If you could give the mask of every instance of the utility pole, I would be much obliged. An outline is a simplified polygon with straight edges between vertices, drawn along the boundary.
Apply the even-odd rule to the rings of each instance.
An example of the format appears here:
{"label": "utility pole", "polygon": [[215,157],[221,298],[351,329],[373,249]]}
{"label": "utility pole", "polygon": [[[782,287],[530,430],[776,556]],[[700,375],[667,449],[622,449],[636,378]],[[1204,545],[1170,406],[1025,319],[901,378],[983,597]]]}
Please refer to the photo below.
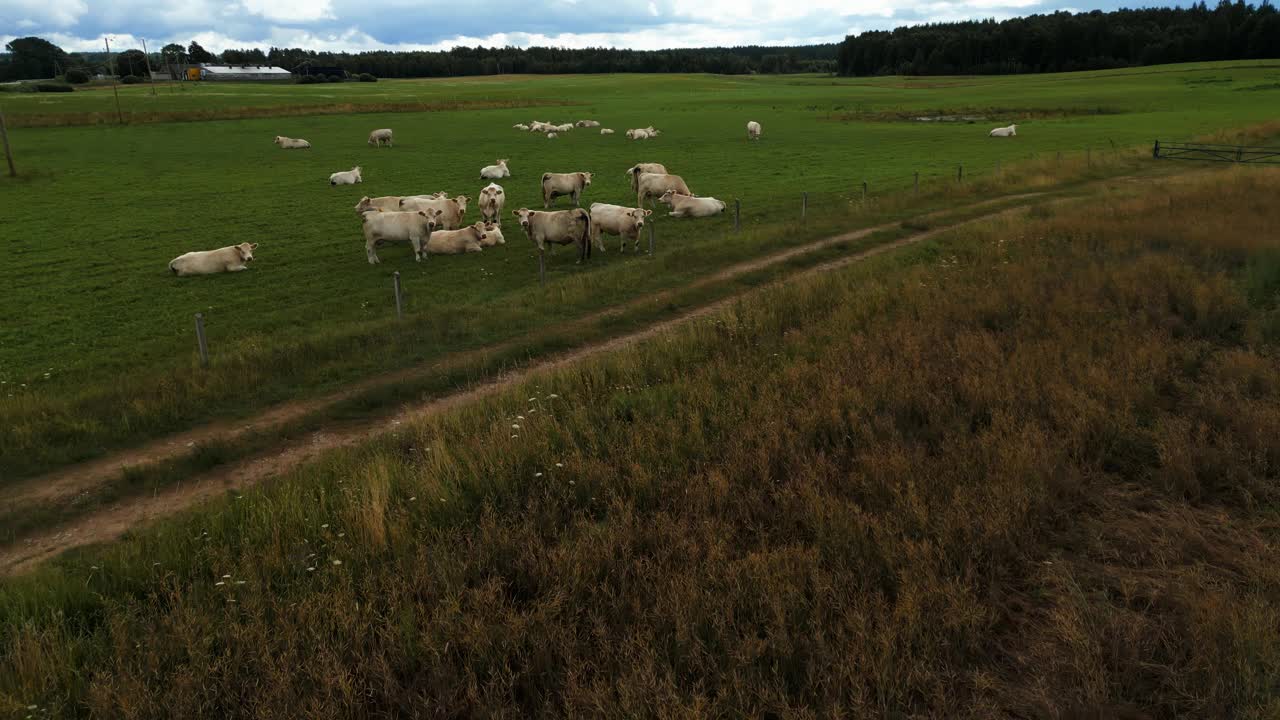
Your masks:
{"label": "utility pole", "polygon": [[2,110],[0,113],[0,139],[2,139],[10,177],[16,177],[16,171],[8,138],[7,131]]}
{"label": "utility pole", "polygon": [[151,94],[156,97],[156,91],[151,67],[149,63],[149,56],[145,39],[141,39],[144,49],[144,59],[148,74],[148,82],[151,88]]}
{"label": "utility pole", "polygon": [[111,60],[108,36],[104,36],[104,43],[106,47],[108,67],[109,72],[111,72],[113,87],[113,94],[115,98],[115,102],[117,109],[118,119],[118,123],[122,125],[123,123],[122,111],[120,105],[117,88],[115,74],[115,69],[112,68],[110,62]]}

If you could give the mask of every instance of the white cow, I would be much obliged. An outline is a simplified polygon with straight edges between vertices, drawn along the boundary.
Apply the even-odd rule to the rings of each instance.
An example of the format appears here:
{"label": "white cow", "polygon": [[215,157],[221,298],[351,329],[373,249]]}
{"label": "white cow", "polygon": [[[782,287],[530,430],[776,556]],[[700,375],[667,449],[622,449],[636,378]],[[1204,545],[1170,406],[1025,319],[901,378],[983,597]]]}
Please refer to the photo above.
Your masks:
{"label": "white cow", "polygon": [[272,142],[284,149],[306,149],[311,147],[310,143],[303,139],[296,139],[283,136],[276,136]]}
{"label": "white cow", "polygon": [[427,211],[395,211],[389,212],[369,211],[362,214],[363,233],[366,240],[366,251],[369,264],[376,264],[380,262],[374,249],[379,245],[391,242],[408,242],[413,249],[416,261],[421,261],[424,252],[424,245],[437,225],[435,219],[429,215]]}
{"label": "white cow", "polygon": [[[435,230],[431,232],[424,247],[424,254],[460,254],[474,252],[481,252],[487,237],[483,223],[477,223],[455,230]],[[428,217],[433,212],[438,216],[440,211],[428,211]]]}
{"label": "white cow", "polygon": [[749,140],[759,140],[761,135],[762,129],[760,123],[753,121],[749,121],[747,124],[747,132]]}
{"label": "white cow", "polygon": [[644,207],[646,198],[659,198],[668,191],[673,191],[680,194],[689,195],[693,194],[681,177],[677,175],[641,172],[638,176],[636,181],[637,199],[636,207]]}
{"label": "white cow", "polygon": [[399,207],[400,211],[438,211],[436,218],[436,227],[445,230],[459,229],[462,225],[462,219],[465,214],[469,197],[460,195],[453,199],[445,197],[425,196],[414,196],[402,198]]}
{"label": "white cow", "polygon": [[530,127],[522,123],[518,123],[513,125],[513,129],[516,129],[522,131],[529,131]]}
{"label": "white cow", "polygon": [[329,178],[330,186],[345,185],[352,185],[362,182],[361,167],[357,166],[351,170],[332,173]]}
{"label": "white cow", "polygon": [[603,128],[599,131],[601,135],[610,135],[615,134],[615,130],[608,128]]}
{"label": "white cow", "polygon": [[523,231],[537,247],[540,252],[545,250],[546,243],[565,245],[576,243],[580,246],[578,262],[590,257],[591,219],[590,215],[586,210],[579,208],[562,211],[534,211],[523,207],[511,213],[519,219]]}
{"label": "white cow", "polygon": [[1009,137],[1016,136],[1016,124],[1011,124],[1010,126],[997,128],[990,131],[989,137]]}
{"label": "white cow", "polygon": [[484,167],[480,172],[480,179],[499,179],[512,176],[507,165],[508,159],[498,159],[494,165]]}
{"label": "white cow", "polygon": [[393,133],[391,129],[376,129],[370,133],[368,137],[368,144],[372,146],[380,146],[385,143],[387,147],[392,147]]}
{"label": "white cow", "polygon": [[554,130],[555,126],[549,123],[535,120],[530,124],[529,131],[532,132],[538,132],[545,133]]}
{"label": "white cow", "polygon": [[483,247],[492,247],[498,245],[505,244],[505,239],[499,224],[491,222],[485,222],[483,225],[485,234],[485,238],[482,242]]}
{"label": "white cow", "polygon": [[638,191],[638,178],[641,173],[669,174],[664,165],[657,163],[638,163],[626,171],[633,192]]}
{"label": "white cow", "polygon": [[667,204],[674,210],[668,214],[674,217],[707,217],[724,212],[727,203],[710,197],[695,197],[667,190],[658,200]]}
{"label": "white cow", "polygon": [[567,195],[571,196],[575,205],[579,205],[580,196],[585,189],[591,185],[593,173],[587,172],[576,172],[572,173],[544,173],[541,181],[544,208],[549,207],[552,201],[558,196]]}
{"label": "white cow", "polygon": [[558,137],[558,133],[553,131],[547,133],[546,136],[547,139],[554,139]]}
{"label": "white cow", "polygon": [[638,251],[639,238],[647,217],[653,213],[650,209],[634,208],[602,203],[594,203],[590,206],[592,239],[597,249],[605,251],[601,236],[603,233],[620,235],[620,252],[624,251],[627,238],[633,239],[633,252]]}
{"label": "white cow", "polygon": [[479,192],[479,205],[482,221],[500,224],[502,211],[505,203],[505,191],[501,186],[491,182]]}
{"label": "white cow", "polygon": [[238,245],[224,247],[216,250],[188,252],[172,260],[169,264],[169,268],[176,276],[188,276],[247,270],[247,263],[253,260],[253,250],[259,247],[257,243],[243,243]]}
{"label": "white cow", "polygon": [[599,121],[590,120],[580,120],[575,123],[576,127],[582,128],[599,127],[600,125]]}
{"label": "white cow", "polygon": [[354,208],[358,215],[371,210],[394,211],[399,210],[400,196],[385,196],[373,198],[364,195]]}
{"label": "white cow", "polygon": [[568,132],[574,129],[575,125],[571,123],[561,124],[555,127],[556,131],[561,132]]}
{"label": "white cow", "polygon": [[651,136],[647,129],[629,129],[625,134],[628,139],[639,140],[649,139]]}

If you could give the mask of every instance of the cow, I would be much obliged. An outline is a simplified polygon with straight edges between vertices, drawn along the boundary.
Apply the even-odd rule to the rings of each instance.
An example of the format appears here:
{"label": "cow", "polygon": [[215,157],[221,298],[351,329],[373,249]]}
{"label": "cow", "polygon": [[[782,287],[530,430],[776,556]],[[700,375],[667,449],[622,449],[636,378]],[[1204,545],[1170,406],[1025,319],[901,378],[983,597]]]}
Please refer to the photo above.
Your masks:
{"label": "cow", "polygon": [[668,191],[673,191],[680,194],[689,195],[693,194],[681,177],[677,175],[650,173],[642,172],[636,177],[637,207],[644,207],[646,198],[658,198]]}
{"label": "cow", "polygon": [[601,135],[610,135],[615,134],[615,130],[608,128],[603,128],[599,131]]}
{"label": "cow", "polygon": [[575,123],[576,127],[583,128],[599,127],[600,125],[599,121],[589,120],[580,120]]}
{"label": "cow", "polygon": [[362,214],[363,231],[366,242],[367,259],[370,264],[376,264],[380,261],[374,249],[379,245],[391,242],[408,242],[413,249],[416,261],[421,261],[425,251],[424,246],[437,226],[436,220],[424,210],[417,211],[396,211],[388,212],[370,211]]}
{"label": "cow", "polygon": [[498,245],[505,244],[505,239],[499,224],[491,222],[485,222],[483,225],[485,234],[485,238],[481,243],[483,247],[492,247]]}
{"label": "cow", "polygon": [[371,131],[368,137],[368,144],[372,146],[380,146],[385,143],[387,147],[392,147],[393,133],[391,129],[384,128]]}
{"label": "cow", "polygon": [[641,173],[669,174],[664,165],[657,163],[638,163],[626,171],[633,192],[638,191],[638,178]]}
{"label": "cow", "polygon": [[480,172],[480,179],[499,179],[512,176],[507,165],[508,159],[498,159],[494,165],[484,167]]}
{"label": "cow", "polygon": [[707,217],[724,212],[726,204],[722,201],[709,197],[693,197],[685,194],[667,191],[658,200],[667,204],[674,210],[668,214],[674,217]]}
{"label": "cow", "polygon": [[522,131],[529,131],[530,127],[527,125],[520,123],[516,123],[518,124],[512,125],[513,129],[516,129]]}
{"label": "cow", "polygon": [[628,139],[639,140],[649,139],[651,136],[647,129],[630,129],[626,131],[625,135]]}
{"label": "cow", "polygon": [[554,131],[546,133],[546,138],[549,139],[554,139],[558,137],[558,133]]}
{"label": "cow", "polygon": [[311,147],[310,143],[303,139],[296,139],[283,136],[276,136],[272,141],[283,149],[307,149]]}
{"label": "cow", "polygon": [[[442,255],[481,252],[487,237],[483,223],[476,223],[456,230],[434,230],[429,235],[423,247],[424,254],[433,254]],[[439,216],[441,211],[427,211],[428,217]]]}
{"label": "cow", "polygon": [[1016,124],[1012,124],[1009,126],[992,129],[989,134],[989,137],[1009,137],[1016,136]]}
{"label": "cow", "polygon": [[358,215],[370,210],[395,211],[399,210],[400,196],[385,196],[373,198],[364,195],[354,208]]}
{"label": "cow", "polygon": [[188,276],[247,270],[247,263],[253,260],[253,251],[259,244],[247,243],[224,247],[216,250],[188,252],[173,259],[168,266],[171,272],[177,276]]}
{"label": "cow", "polygon": [[639,238],[647,217],[652,214],[652,210],[640,208],[632,208],[602,203],[593,203],[590,207],[592,227],[592,240],[598,250],[604,251],[601,235],[605,233],[619,235],[621,240],[620,245],[620,252],[624,251],[627,238],[633,239],[633,252],[638,251]]}
{"label": "cow", "polygon": [[590,257],[591,243],[591,216],[586,210],[579,208],[561,211],[535,211],[524,208],[512,211],[513,216],[517,217],[526,235],[536,246],[540,252],[544,252],[546,243],[565,245],[577,243],[579,247],[579,255],[578,262]]}
{"label": "cow", "polygon": [[555,126],[549,123],[535,120],[530,124],[529,129],[530,132],[538,132],[545,133],[553,130]]}
{"label": "cow", "polygon": [[568,132],[574,129],[574,125],[571,123],[564,123],[566,124],[561,124],[555,127],[555,130],[559,132]]}
{"label": "cow", "polygon": [[399,207],[400,211],[439,211],[440,215],[436,218],[436,227],[443,230],[459,229],[462,225],[462,219],[465,214],[467,197],[459,196],[454,199],[435,197],[424,197],[417,196],[401,198]]}
{"label": "cow", "polygon": [[749,140],[759,140],[761,135],[762,129],[760,123],[753,121],[749,121],[747,124],[747,134]]}
{"label": "cow", "polygon": [[351,170],[332,173],[329,178],[330,186],[358,184],[362,182],[361,167],[357,166]]}
{"label": "cow", "polygon": [[505,191],[501,186],[491,182],[479,192],[479,205],[482,221],[492,222],[500,225],[502,212],[505,202]]}
{"label": "cow", "polygon": [[544,173],[541,181],[544,208],[548,208],[555,197],[563,195],[571,196],[575,205],[579,205],[580,197],[585,188],[590,186],[593,174],[589,172],[575,172],[573,173]]}

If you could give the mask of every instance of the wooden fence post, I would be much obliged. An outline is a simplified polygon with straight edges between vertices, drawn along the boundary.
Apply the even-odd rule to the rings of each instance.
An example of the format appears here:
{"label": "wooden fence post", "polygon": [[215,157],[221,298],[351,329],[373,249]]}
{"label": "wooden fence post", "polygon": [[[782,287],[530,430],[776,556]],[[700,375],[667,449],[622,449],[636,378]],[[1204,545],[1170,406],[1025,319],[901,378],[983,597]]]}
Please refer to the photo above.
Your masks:
{"label": "wooden fence post", "polygon": [[539,281],[540,285],[545,285],[545,260],[544,258],[545,252],[540,248],[538,253],[539,267]]}
{"label": "wooden fence post", "polygon": [[865,180],[862,183],[862,199],[864,203],[867,198],[867,194],[868,184]]}
{"label": "wooden fence post", "polygon": [[647,223],[648,227],[648,235],[649,249],[648,251],[650,255],[654,254],[655,238],[655,224],[651,221]]}
{"label": "wooden fence post", "polygon": [[395,300],[397,319],[402,319],[401,281],[399,271],[395,271],[393,274],[393,280]]}
{"label": "wooden fence post", "polygon": [[735,233],[740,231],[740,199],[735,199],[734,227]]}
{"label": "wooden fence post", "polygon": [[805,221],[807,216],[807,192],[802,192],[802,210],[801,217],[802,221]]}
{"label": "wooden fence post", "polygon": [[16,171],[7,133],[7,129],[4,118],[3,113],[0,111],[0,139],[2,139],[10,177],[16,177]]}
{"label": "wooden fence post", "polygon": [[1153,158],[1158,159],[1160,156],[1160,144],[1158,139],[1154,141],[1153,150]]}
{"label": "wooden fence post", "polygon": [[195,325],[201,366],[208,367],[209,360],[203,313],[197,312],[195,315]]}
{"label": "wooden fence post", "polygon": [[963,164],[958,164],[957,181],[959,182],[963,182]]}

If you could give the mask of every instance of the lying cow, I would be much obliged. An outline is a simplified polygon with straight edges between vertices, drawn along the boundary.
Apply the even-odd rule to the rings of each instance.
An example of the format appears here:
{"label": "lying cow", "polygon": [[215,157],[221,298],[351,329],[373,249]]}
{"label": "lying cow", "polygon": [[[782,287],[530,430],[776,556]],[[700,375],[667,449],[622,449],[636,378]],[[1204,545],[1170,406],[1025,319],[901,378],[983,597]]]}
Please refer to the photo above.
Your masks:
{"label": "lying cow", "polygon": [[512,176],[511,175],[507,165],[508,159],[498,159],[496,164],[484,167],[480,172],[480,179],[500,179]]}
{"label": "lying cow", "polygon": [[572,173],[544,173],[541,181],[544,208],[548,208],[556,196],[570,195],[575,205],[579,205],[580,197],[585,188],[591,185],[593,173],[587,172],[576,172]]}
{"label": "lying cow", "polygon": [[638,191],[638,181],[639,175],[643,173],[668,174],[668,172],[664,165],[657,163],[638,163],[626,171],[633,192]]}
{"label": "lying cow", "polygon": [[710,197],[695,197],[670,191],[666,191],[658,200],[669,205],[672,209],[669,215],[675,217],[707,217],[724,212],[727,203]]}
{"label": "lying cow", "polygon": [[310,143],[303,139],[296,139],[283,136],[276,136],[272,142],[284,149],[306,149],[311,147]]}
{"label": "lying cow", "polygon": [[555,129],[559,132],[566,132],[570,131],[574,129],[574,125],[571,123],[559,124]]}
{"label": "lying cow", "polygon": [[580,120],[575,123],[576,127],[583,128],[599,127],[600,125],[599,121],[589,120]]}
{"label": "lying cow", "polygon": [[516,129],[522,131],[529,131],[530,127],[527,125],[520,123],[516,123],[518,124],[513,125],[513,129]]}
{"label": "lying cow", "polygon": [[399,210],[400,196],[385,196],[373,198],[364,195],[355,207],[356,214],[362,214],[370,210],[395,211]]}
{"label": "lying cow", "polygon": [[351,170],[332,173],[329,178],[330,186],[345,185],[352,185],[362,182],[361,167],[357,166]]}
{"label": "lying cow", "polygon": [[479,205],[482,221],[500,224],[503,207],[505,203],[505,191],[501,186],[494,183],[491,183],[480,191],[479,198]]}
{"label": "lying cow", "polygon": [[590,257],[591,225],[591,216],[587,211],[580,208],[562,211],[535,211],[524,208],[512,212],[513,216],[517,217],[526,235],[537,247],[540,252],[544,251],[546,243],[565,245],[577,243],[579,247],[579,255],[578,262]]}
{"label": "lying cow", "polygon": [[592,230],[592,240],[598,250],[604,251],[601,235],[606,233],[620,236],[620,252],[624,251],[627,238],[633,239],[633,252],[638,251],[640,233],[643,229],[647,217],[653,214],[651,210],[640,208],[633,208],[601,203],[593,203],[590,207]]}
{"label": "lying cow", "polygon": [[638,175],[636,180],[637,202],[637,207],[645,207],[645,199],[658,198],[668,191],[673,191],[680,194],[689,195],[693,194],[680,176],[676,175],[643,172]]}
{"label": "lying cow", "polygon": [[172,260],[168,267],[175,276],[188,276],[247,270],[247,263],[253,260],[253,250],[259,247],[257,243],[243,243],[238,245],[224,247],[216,250],[188,252]]}
{"label": "lying cow", "polygon": [[601,135],[610,135],[615,134],[615,130],[608,128],[603,128],[599,131]]}
{"label": "lying cow", "polygon": [[399,204],[399,211],[439,211],[436,221],[436,227],[445,230],[451,230],[460,228],[469,198],[462,196],[452,199],[445,197],[432,197],[413,196],[402,198]]}
{"label": "lying cow", "polygon": [[649,139],[651,136],[647,129],[630,129],[624,134],[628,139],[639,140]]}
{"label": "lying cow", "polygon": [[1006,127],[996,128],[990,131],[989,137],[1009,137],[1016,136],[1016,124],[1012,124]]}
{"label": "lying cow", "polygon": [[747,124],[747,132],[749,140],[759,140],[761,135],[762,129],[760,123],[753,121],[749,121]]}
{"label": "lying cow", "polygon": [[392,147],[393,133],[391,129],[376,129],[370,133],[368,137],[368,144],[372,146],[381,146],[385,143],[386,147]]}
{"label": "lying cow", "polygon": [[558,133],[554,131],[546,133],[546,138],[549,139],[554,139],[558,137]]}
{"label": "lying cow", "polygon": [[[455,230],[435,230],[430,233],[424,246],[424,254],[433,254],[442,255],[481,252],[487,237],[483,223],[477,223]],[[427,211],[428,217],[432,217],[432,212],[438,218],[440,211]]]}
{"label": "lying cow", "polygon": [[505,239],[499,224],[491,222],[485,222],[483,225],[485,236],[481,243],[483,247],[490,247],[505,244]]}
{"label": "lying cow", "polygon": [[375,250],[377,246],[392,242],[408,242],[413,249],[416,261],[421,261],[424,251],[424,246],[437,226],[436,220],[425,211],[393,211],[389,212],[369,211],[362,214],[363,231],[366,242],[367,259],[370,264],[376,264],[380,262]]}

